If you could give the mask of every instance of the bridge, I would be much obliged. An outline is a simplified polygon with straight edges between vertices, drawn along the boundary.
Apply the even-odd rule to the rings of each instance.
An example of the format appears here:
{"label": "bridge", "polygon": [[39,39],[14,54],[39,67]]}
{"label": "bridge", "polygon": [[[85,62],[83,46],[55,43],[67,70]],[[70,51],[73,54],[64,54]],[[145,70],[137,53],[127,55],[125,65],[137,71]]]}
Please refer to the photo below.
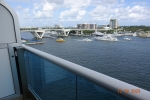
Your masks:
{"label": "bridge", "polygon": [[[68,36],[70,31],[75,31],[77,35],[78,34],[79,34],[83,35],[83,31],[85,30],[89,30],[97,32],[98,31],[107,31],[107,29],[41,29],[39,30],[21,30],[21,32],[31,32],[32,35],[37,38],[42,38],[47,31],[56,31],[59,35],[57,36]],[[108,29],[111,30],[115,30],[113,29]],[[121,29],[116,29],[119,30],[123,30]]]}

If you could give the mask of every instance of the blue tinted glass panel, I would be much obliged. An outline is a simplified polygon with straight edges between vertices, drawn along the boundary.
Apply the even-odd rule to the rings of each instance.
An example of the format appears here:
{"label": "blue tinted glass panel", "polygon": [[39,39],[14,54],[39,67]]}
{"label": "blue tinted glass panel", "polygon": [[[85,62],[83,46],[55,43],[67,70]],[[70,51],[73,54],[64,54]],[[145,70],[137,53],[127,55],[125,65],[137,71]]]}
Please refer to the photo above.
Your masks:
{"label": "blue tinted glass panel", "polygon": [[59,66],[48,61],[34,54],[27,51],[26,50],[24,57],[25,55],[25,61],[27,73],[28,83],[31,87],[37,94],[42,100],[76,100],[76,75],[75,75],[71,73],[66,70],[65,70]]}
{"label": "blue tinted glass panel", "polygon": [[59,66],[44,59],[30,52],[26,51],[24,55],[25,57],[26,70],[27,72],[28,83],[31,87],[37,94],[42,100],[125,100],[124,98],[109,91],[81,77],[77,76],[74,74],[64,69]]}
{"label": "blue tinted glass panel", "polygon": [[82,78],[78,76],[77,79],[77,99],[80,100],[126,100],[121,97],[101,87],[93,83]]}

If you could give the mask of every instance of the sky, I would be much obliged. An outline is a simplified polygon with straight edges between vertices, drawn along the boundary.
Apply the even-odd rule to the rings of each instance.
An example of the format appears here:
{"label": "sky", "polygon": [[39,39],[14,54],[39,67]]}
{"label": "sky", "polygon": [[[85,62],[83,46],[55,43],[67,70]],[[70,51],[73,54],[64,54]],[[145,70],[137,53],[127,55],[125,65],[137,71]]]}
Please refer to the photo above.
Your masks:
{"label": "sky", "polygon": [[3,0],[8,4],[15,10],[17,14],[19,19],[20,27],[32,27],[39,26],[37,27],[49,26],[53,26],[56,24],[61,25],[65,27],[69,27],[69,26],[73,27],[77,25],[77,24],[88,23],[95,23],[98,25],[105,25],[109,24],[109,19],[113,18],[118,20],[119,26],[142,25],[150,26],[150,0]]}

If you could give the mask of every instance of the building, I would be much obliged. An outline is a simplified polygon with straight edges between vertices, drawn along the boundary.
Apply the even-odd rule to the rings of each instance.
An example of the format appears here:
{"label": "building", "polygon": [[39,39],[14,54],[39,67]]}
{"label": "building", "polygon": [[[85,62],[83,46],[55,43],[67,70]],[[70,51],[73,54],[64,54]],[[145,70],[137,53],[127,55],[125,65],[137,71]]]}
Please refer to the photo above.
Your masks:
{"label": "building", "polygon": [[117,19],[110,19],[110,27],[111,29],[118,28],[118,23]]}
{"label": "building", "polygon": [[77,24],[77,28],[80,29],[97,29],[97,24]]}
{"label": "building", "polygon": [[97,29],[98,28],[100,28],[101,29],[107,27],[107,25],[98,25]]}

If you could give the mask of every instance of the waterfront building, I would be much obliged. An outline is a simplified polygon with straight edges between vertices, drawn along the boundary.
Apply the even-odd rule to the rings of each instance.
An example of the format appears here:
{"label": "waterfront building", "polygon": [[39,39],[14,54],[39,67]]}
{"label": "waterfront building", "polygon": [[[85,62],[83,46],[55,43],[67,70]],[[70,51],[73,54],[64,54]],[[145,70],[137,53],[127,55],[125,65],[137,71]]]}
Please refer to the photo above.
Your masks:
{"label": "waterfront building", "polygon": [[90,24],[84,23],[86,24],[77,24],[77,28],[80,29],[97,29],[97,24]]}
{"label": "waterfront building", "polygon": [[118,28],[118,23],[117,19],[110,19],[110,27],[111,29]]}

